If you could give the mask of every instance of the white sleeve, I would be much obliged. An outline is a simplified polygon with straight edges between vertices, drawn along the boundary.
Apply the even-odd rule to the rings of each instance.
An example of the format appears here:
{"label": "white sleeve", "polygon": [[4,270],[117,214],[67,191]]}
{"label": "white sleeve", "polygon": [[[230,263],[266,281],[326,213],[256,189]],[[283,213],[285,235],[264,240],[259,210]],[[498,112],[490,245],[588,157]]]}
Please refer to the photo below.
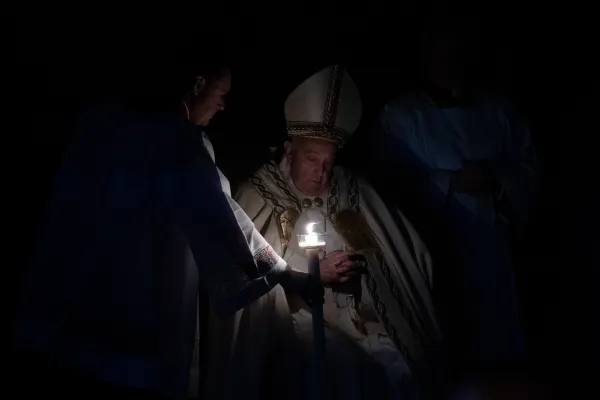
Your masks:
{"label": "white sleeve", "polygon": [[242,233],[221,186],[216,167],[208,155],[200,155],[192,148],[179,148],[161,172],[159,179],[166,204],[182,228],[187,237],[198,268],[201,281],[220,314],[229,314],[246,306],[266,293],[278,283],[280,278],[279,270],[274,268],[258,268],[254,255],[250,253],[247,241]]}
{"label": "white sleeve", "polygon": [[[231,196],[231,189],[230,184],[226,176],[221,172],[219,168],[216,168],[219,175],[223,193],[229,204],[237,222],[246,240],[249,249],[260,272],[266,273],[273,272],[279,272],[285,270],[287,265],[285,261],[271,248],[269,244],[264,238],[256,229],[254,224],[245,212]],[[215,163],[215,153],[211,142],[206,133],[203,133],[203,143],[211,158]]]}
{"label": "white sleeve", "polygon": [[249,249],[260,270],[261,267],[272,268],[279,270],[283,270],[287,267],[287,263],[275,252],[264,238],[256,229],[254,224],[237,202],[226,193],[225,196],[226,197],[244,236],[248,244]]}

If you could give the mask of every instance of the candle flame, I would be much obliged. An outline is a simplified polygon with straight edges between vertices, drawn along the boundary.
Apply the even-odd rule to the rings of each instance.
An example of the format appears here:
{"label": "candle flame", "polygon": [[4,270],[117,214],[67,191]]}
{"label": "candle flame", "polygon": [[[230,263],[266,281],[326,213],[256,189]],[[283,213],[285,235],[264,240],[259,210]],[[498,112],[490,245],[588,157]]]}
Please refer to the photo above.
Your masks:
{"label": "candle flame", "polygon": [[300,247],[306,248],[307,247],[318,247],[325,246],[325,241],[321,239],[321,235],[315,232],[313,226],[319,223],[317,222],[311,222],[306,225],[306,235],[299,235],[300,239],[299,243]]}
{"label": "candle flame", "polygon": [[311,222],[306,225],[306,230],[309,235],[314,233],[313,230],[314,229],[313,226],[319,223],[317,222]]}

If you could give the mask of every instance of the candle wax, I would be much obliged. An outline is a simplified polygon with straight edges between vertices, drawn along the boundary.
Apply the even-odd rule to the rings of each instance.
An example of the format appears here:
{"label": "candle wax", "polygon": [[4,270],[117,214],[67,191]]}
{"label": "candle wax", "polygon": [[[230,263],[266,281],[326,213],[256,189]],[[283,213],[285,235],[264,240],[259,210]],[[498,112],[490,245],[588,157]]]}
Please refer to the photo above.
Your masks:
{"label": "candle wax", "polygon": [[320,247],[325,246],[326,243],[322,240],[319,240],[319,234],[313,232],[313,227],[316,223],[312,222],[312,223],[307,224],[306,228],[307,234],[301,236],[301,240],[299,241],[299,245],[301,248],[312,247]]}

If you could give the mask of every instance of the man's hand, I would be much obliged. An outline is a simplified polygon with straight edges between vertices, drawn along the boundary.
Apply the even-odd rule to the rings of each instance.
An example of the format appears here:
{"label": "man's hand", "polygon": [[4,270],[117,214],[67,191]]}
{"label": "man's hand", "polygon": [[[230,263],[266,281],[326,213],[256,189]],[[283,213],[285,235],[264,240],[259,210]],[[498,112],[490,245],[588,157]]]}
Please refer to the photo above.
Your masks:
{"label": "man's hand", "polygon": [[343,251],[335,251],[328,254],[325,258],[320,261],[320,279],[323,284],[342,283],[351,279],[354,274],[351,270],[354,262],[349,258],[350,253]]}
{"label": "man's hand", "polygon": [[330,253],[322,260],[320,260],[320,282],[306,273],[289,269],[281,274],[280,279],[280,283],[287,292],[293,293],[299,295],[308,305],[313,305],[315,301],[322,302],[324,294],[323,284],[328,284],[343,283],[348,281],[356,275],[361,273],[361,268],[360,257],[354,257],[351,253],[343,251],[335,251]]}
{"label": "man's hand", "polygon": [[467,162],[460,170],[453,172],[451,180],[451,186],[455,192],[473,194],[490,193],[496,190],[498,184],[497,179],[490,164],[484,160],[482,161],[473,161]]}

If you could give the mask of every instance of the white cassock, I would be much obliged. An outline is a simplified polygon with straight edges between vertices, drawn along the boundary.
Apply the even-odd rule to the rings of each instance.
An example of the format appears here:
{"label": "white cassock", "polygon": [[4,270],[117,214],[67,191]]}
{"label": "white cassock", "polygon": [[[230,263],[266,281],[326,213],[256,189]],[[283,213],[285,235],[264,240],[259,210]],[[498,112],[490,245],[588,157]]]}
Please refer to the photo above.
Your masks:
{"label": "white cassock", "polygon": [[[416,375],[429,371],[439,353],[441,341],[431,299],[431,265],[427,250],[409,223],[397,212],[389,210],[369,185],[348,175],[340,167],[335,169],[330,189],[319,197],[307,197],[294,188],[284,160],[280,165],[270,163],[263,166],[237,194],[236,199],[265,238],[293,269],[307,272],[308,261],[305,252],[298,247],[297,234],[304,234],[307,222],[316,222],[315,231],[326,232],[327,252],[352,249],[364,254],[369,264],[368,272],[352,286],[345,288],[326,288],[324,310],[326,325],[327,375],[325,380],[329,387],[329,398],[338,399],[398,398],[412,398],[418,394]],[[277,347],[272,359],[271,384],[277,387],[282,398],[308,398],[309,379],[308,360],[312,353],[312,316],[309,307],[297,297],[287,295],[281,290],[274,290],[267,296],[273,298],[277,327],[270,329],[286,336],[280,341],[275,334],[270,343]],[[363,249],[352,236],[363,238],[366,231],[370,245]],[[340,228],[351,235],[342,237]],[[302,351],[293,351],[293,343]],[[301,206],[309,200],[310,207]]]}
{"label": "white cassock", "polygon": [[[422,203],[431,215],[438,215],[450,229],[448,240],[453,240],[450,246],[459,262],[465,309],[460,312],[472,321],[479,321],[470,333],[468,356],[483,363],[511,355],[522,353],[524,344],[523,328],[519,321],[514,272],[506,231],[506,221],[521,225],[528,220],[538,169],[538,161],[526,127],[504,103],[478,94],[471,106],[439,108],[426,93],[396,99],[386,106],[381,116],[381,129],[373,136],[372,159],[395,170],[405,172],[414,186],[404,188],[411,193],[420,193]],[[494,168],[501,185],[500,191],[492,195],[475,195],[452,192],[450,182],[452,173],[460,169],[466,161],[488,160]]]}
{"label": "white cassock", "polygon": [[[225,319],[217,317],[212,311],[208,328],[208,336],[212,338],[210,347],[217,342],[224,345],[209,348],[208,364],[209,368],[208,374],[205,378],[204,393],[205,398],[215,398],[222,399],[227,398],[230,389],[234,393],[257,393],[259,382],[251,375],[237,375],[234,365],[238,363],[249,362],[256,366],[264,362],[264,356],[260,351],[250,352],[251,348],[259,349],[263,348],[267,335],[252,335],[252,343],[246,346],[236,344],[236,337],[242,323],[242,312],[238,312],[233,316]],[[274,268],[280,270],[286,267],[286,262],[274,252],[267,242],[255,228],[253,223],[236,201],[232,199],[230,183],[223,173],[217,168],[223,192],[247,241],[249,249],[259,267]],[[200,372],[200,356],[199,345],[200,339],[199,324],[197,324],[196,337],[192,367],[190,371],[190,398],[197,398],[199,394]],[[203,146],[214,162],[215,154],[213,146],[207,135],[203,133]],[[259,306],[267,301],[269,295],[255,301],[248,309]],[[251,321],[259,329],[266,324],[257,317]],[[239,347],[243,347],[244,354],[240,355]],[[240,391],[234,391],[238,386]],[[240,361],[240,359],[249,360],[251,361]]]}

